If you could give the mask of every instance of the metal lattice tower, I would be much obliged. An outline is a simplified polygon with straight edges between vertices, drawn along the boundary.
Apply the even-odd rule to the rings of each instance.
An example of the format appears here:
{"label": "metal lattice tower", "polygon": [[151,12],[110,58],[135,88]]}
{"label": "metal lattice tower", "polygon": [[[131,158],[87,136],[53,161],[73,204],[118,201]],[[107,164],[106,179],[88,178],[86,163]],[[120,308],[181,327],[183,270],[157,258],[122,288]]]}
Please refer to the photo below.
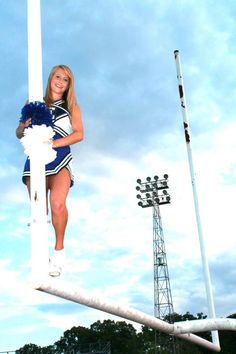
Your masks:
{"label": "metal lattice tower", "polygon": [[[168,176],[166,173],[163,179],[159,179],[159,176],[154,176],[154,181],[149,177],[146,178],[146,182],[142,182],[139,178],[137,181],[138,185],[135,189],[140,192],[137,196],[139,200],[138,205],[144,208],[149,207],[153,207],[153,247],[154,269],[154,316],[160,319],[171,320],[171,316],[174,312],[172,298],[169,275],[167,261],[163,231],[160,210],[160,205],[170,203],[170,197],[167,191],[168,187]],[[170,353],[176,353],[176,349],[174,341],[170,341],[169,350]]]}
{"label": "metal lattice tower", "polygon": [[154,267],[154,316],[163,319],[168,315],[168,319],[174,313],[173,306],[170,284],[165,246],[163,231],[160,212],[160,208],[158,203],[153,204],[153,245]]}

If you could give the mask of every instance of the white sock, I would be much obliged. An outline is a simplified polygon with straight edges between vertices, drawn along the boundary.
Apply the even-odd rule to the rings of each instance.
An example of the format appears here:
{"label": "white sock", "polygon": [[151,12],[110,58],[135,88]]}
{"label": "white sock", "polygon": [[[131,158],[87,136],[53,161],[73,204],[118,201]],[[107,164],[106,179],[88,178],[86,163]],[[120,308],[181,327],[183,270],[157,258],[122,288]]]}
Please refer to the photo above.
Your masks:
{"label": "white sock", "polygon": [[65,261],[65,250],[63,249],[61,250],[54,250],[54,253],[53,258],[56,264],[57,262],[59,265],[63,265],[63,264]]}

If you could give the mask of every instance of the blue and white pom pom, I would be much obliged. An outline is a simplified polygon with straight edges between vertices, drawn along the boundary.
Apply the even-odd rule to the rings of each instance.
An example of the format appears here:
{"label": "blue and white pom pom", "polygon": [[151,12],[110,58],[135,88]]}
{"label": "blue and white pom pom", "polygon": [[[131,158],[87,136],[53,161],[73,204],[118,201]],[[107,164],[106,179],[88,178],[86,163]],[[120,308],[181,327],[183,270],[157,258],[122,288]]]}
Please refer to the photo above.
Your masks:
{"label": "blue and white pom pom", "polygon": [[27,119],[31,118],[31,122],[30,127],[33,125],[40,125],[44,124],[47,126],[53,126],[52,115],[51,111],[50,110],[44,102],[34,101],[36,102],[31,102],[27,104],[22,108],[20,122],[24,123]]}
{"label": "blue and white pom pom", "polygon": [[20,122],[24,123],[27,119],[31,118],[31,124],[24,131],[24,135],[21,139],[21,142],[24,148],[24,151],[27,156],[36,158],[46,164],[52,161],[56,158],[56,151],[52,147],[52,143],[51,141],[55,133],[54,132],[52,127],[53,125],[51,112],[45,103],[40,102],[36,101],[25,105],[22,110],[22,114]]}

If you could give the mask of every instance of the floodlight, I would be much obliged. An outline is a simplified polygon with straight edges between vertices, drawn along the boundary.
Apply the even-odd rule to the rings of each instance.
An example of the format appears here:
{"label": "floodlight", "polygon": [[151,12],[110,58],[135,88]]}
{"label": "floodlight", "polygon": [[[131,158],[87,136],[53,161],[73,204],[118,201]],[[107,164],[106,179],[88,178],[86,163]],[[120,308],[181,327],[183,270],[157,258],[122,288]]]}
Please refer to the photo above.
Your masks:
{"label": "floodlight", "polygon": [[[164,174],[162,179],[161,179],[156,175],[155,174],[152,181],[151,176],[147,176],[145,182],[141,182],[141,179],[137,179],[138,186],[136,186],[136,190],[140,193],[135,196],[139,199],[139,201],[138,205],[142,207],[143,208],[150,207],[154,207],[157,205],[165,204],[170,202],[170,198],[168,193],[166,189],[168,188],[168,175]],[[163,191],[161,192],[163,193],[159,193],[159,190]],[[144,195],[146,196],[142,196],[142,193],[146,194]]]}

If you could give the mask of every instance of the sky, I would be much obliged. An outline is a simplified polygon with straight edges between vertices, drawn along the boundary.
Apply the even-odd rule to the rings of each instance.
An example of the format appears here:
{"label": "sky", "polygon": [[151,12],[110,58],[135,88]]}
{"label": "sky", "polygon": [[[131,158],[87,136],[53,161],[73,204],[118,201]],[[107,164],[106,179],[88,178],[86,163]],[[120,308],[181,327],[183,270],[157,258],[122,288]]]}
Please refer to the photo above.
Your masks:
{"label": "sky", "polygon": [[[235,229],[236,157],[236,88],[235,84],[236,70],[236,7],[234,1],[155,0],[66,0],[41,0],[44,89],[52,66],[63,63],[69,66],[74,73],[76,94],[82,113],[85,135],[84,141],[73,146],[75,184],[68,197],[69,222],[66,237],[67,270],[62,278],[94,294],[153,315],[153,237],[151,208],[142,209],[137,204],[136,179],[168,174],[171,203],[160,207],[174,309],[176,313],[208,314],[205,288],[192,191],[178,90],[173,50],[179,49],[183,72],[191,136],[191,142],[202,227],[209,265],[217,317],[224,317],[236,312]],[[123,319],[31,289],[28,281],[30,273],[30,230],[27,226],[30,216],[30,205],[25,186],[20,181],[25,158],[21,142],[14,137],[21,110],[28,96],[27,57],[27,0],[0,0],[1,28],[0,34],[2,86],[0,98],[2,128],[0,132],[1,168],[0,218],[1,222],[0,273],[1,280],[0,301],[0,351],[16,350],[28,343],[44,346],[49,345],[60,339],[64,332],[74,326],[89,326],[98,320],[111,319],[117,321]],[[49,229],[50,253],[53,249],[54,235],[51,225]]]}

